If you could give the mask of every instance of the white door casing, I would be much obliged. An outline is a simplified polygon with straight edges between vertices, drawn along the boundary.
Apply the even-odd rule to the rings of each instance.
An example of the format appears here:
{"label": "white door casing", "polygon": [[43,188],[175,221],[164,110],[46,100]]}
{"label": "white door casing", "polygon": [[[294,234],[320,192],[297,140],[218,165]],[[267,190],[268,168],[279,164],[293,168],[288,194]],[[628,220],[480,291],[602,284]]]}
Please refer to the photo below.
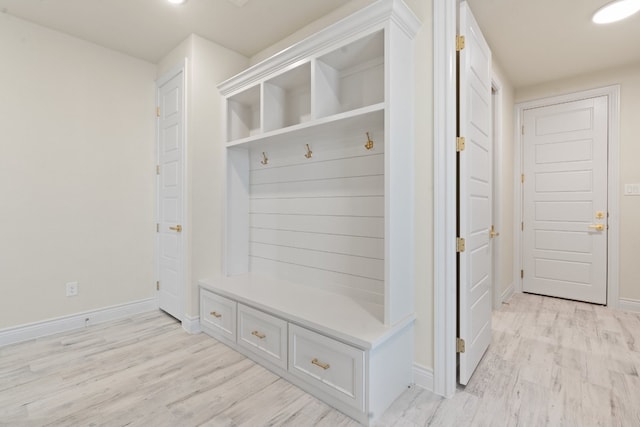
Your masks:
{"label": "white door casing", "polygon": [[545,295],[602,304],[607,303],[607,145],[608,105],[606,96],[523,110],[523,116],[523,272],[523,291]]}
{"label": "white door casing", "polygon": [[181,68],[176,71],[171,72],[158,81],[157,97],[158,101],[157,140],[158,173],[157,178],[157,221],[158,225],[157,242],[157,272],[159,285],[158,290],[159,308],[181,321],[185,313],[184,303],[185,271],[184,246],[185,238],[184,229],[184,147],[184,72]]}
{"label": "white door casing", "polygon": [[459,236],[465,239],[466,247],[459,255],[459,282],[458,299],[459,336],[465,343],[465,351],[460,353],[459,366],[459,381],[462,385],[467,383],[491,342],[492,283],[491,276],[492,265],[491,224],[492,195],[491,86],[491,52],[466,2],[460,4],[460,32],[465,38],[465,46],[459,56],[459,135],[465,138],[466,147],[459,155],[458,181],[459,185]]}

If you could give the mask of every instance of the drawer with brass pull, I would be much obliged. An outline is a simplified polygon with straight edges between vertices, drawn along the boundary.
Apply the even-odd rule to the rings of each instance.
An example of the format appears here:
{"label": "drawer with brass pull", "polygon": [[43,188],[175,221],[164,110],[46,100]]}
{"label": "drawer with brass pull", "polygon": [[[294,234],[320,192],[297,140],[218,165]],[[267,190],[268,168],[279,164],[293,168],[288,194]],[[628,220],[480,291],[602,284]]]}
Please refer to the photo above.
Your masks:
{"label": "drawer with brass pull", "polygon": [[304,381],[316,387],[361,411],[364,410],[364,368],[365,352],[354,347],[296,325],[289,324],[289,372]]}
{"label": "drawer with brass pull", "polygon": [[238,344],[244,348],[265,359],[283,369],[287,370],[287,322],[283,320],[242,304],[238,304]]}
{"label": "drawer with brass pull", "polygon": [[235,343],[236,339],[236,302],[208,291],[201,289],[200,308],[201,328],[215,337],[230,341]]}

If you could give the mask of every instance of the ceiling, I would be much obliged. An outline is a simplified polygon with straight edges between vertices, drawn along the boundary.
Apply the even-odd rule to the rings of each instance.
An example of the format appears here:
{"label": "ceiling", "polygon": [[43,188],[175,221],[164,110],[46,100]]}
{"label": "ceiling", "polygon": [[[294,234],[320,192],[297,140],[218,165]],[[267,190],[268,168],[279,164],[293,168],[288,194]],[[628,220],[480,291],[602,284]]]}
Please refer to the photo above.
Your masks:
{"label": "ceiling", "polygon": [[323,0],[319,1],[295,0],[188,0],[186,4],[179,6],[170,5],[166,0],[0,0],[0,11],[151,62],[155,63],[192,33],[196,34],[249,57],[345,4],[345,0]]}
{"label": "ceiling", "polygon": [[637,44],[640,39],[640,13],[618,23],[598,25],[591,22],[592,13],[611,0],[467,0],[491,48],[494,56],[514,86],[519,87],[633,63],[640,63],[640,49]]}
{"label": "ceiling", "polygon": [[[164,0],[0,0],[0,11],[154,63],[158,61],[190,34],[194,33],[250,57],[321,17],[344,5],[346,0],[190,0],[183,6],[172,6]],[[495,57],[514,86],[520,87],[631,63],[640,63],[640,49],[635,45],[640,38],[640,13],[619,23],[600,26],[591,23],[591,14],[609,0],[468,0]],[[365,6],[374,0],[354,0]]]}

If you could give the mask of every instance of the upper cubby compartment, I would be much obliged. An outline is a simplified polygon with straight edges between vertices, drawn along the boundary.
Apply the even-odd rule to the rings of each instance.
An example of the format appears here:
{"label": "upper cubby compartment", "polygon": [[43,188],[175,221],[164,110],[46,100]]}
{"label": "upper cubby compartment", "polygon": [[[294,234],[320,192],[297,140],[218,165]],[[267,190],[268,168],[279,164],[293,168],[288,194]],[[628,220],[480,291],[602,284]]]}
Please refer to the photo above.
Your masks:
{"label": "upper cubby compartment", "polygon": [[345,45],[318,58],[315,62],[315,76],[314,101],[315,113],[317,118],[329,116],[371,105],[384,102],[385,85],[384,66],[384,32],[381,30],[372,34]]}
{"label": "upper cubby compartment", "polygon": [[263,87],[263,108],[264,132],[280,129],[306,122],[311,119],[311,68],[310,61],[298,66],[264,82]]}
{"label": "upper cubby compartment", "polygon": [[260,93],[260,85],[257,85],[230,97],[227,100],[227,141],[231,141],[249,137],[258,134],[262,132],[261,126]]}

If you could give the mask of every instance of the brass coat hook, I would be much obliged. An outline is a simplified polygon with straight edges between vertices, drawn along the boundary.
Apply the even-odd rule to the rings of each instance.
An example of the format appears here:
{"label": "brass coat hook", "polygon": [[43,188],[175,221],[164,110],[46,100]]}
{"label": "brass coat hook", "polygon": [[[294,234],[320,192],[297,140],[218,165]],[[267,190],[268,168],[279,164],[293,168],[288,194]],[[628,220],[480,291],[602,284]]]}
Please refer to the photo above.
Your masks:
{"label": "brass coat hook", "polygon": [[367,140],[367,141],[364,145],[364,146],[367,150],[371,150],[374,146],[374,142],[372,141],[370,137],[369,132],[366,132]]}
{"label": "brass coat hook", "polygon": [[260,161],[261,164],[266,165],[267,165],[269,161],[265,153],[266,152],[262,152],[263,160]]}
{"label": "brass coat hook", "polygon": [[306,144],[307,152],[305,155],[306,158],[308,159],[312,158],[312,154],[313,154],[309,146],[309,144]]}

